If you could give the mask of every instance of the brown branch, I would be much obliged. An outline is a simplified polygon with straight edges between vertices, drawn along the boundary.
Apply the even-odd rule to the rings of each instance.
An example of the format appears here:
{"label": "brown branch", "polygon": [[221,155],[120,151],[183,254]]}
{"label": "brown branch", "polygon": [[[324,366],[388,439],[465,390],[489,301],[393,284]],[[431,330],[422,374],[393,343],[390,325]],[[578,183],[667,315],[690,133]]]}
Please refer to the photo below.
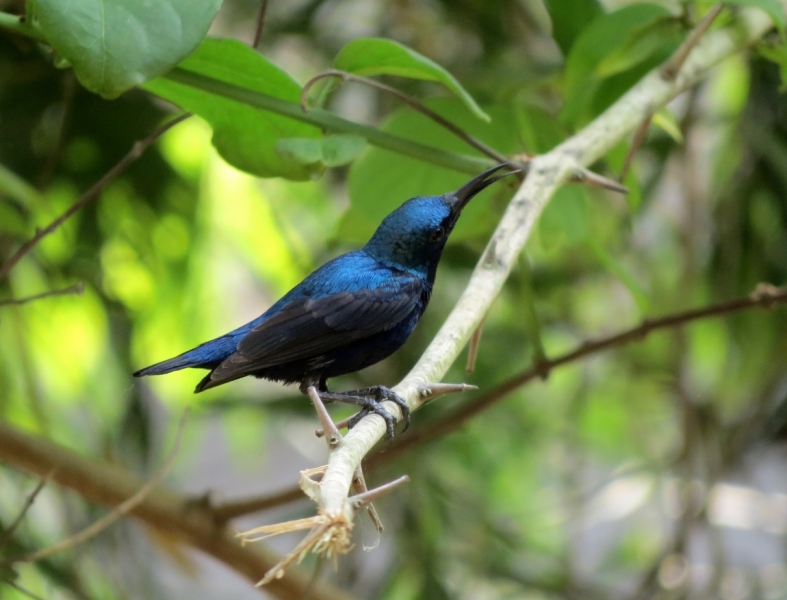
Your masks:
{"label": "brown branch", "polygon": [[716,18],[724,7],[723,3],[719,2],[713,6],[699,24],[694,29],[661,69],[660,74],[665,81],[671,81],[675,79],[691,51],[698,44],[702,37],[708,30]]}
{"label": "brown branch", "polygon": [[[315,83],[323,78],[332,77],[347,81],[361,83],[393,95],[455,135],[472,147],[489,157],[501,163],[510,162],[510,159],[463,130],[434,111],[430,109],[417,99],[389,86],[370,78],[359,76],[340,70],[331,69],[317,75],[310,79],[303,87],[301,97],[301,107],[304,112],[308,111],[307,103],[309,90]],[[522,181],[526,173],[526,165],[517,165],[524,166],[524,170],[516,176]]]}
{"label": "brown branch", "polygon": [[82,295],[84,291],[84,285],[81,281],[75,284],[66,288],[59,289],[41,293],[34,295],[17,299],[12,298],[10,299],[0,300],[0,307],[7,306],[16,306],[26,304],[41,299],[67,295]]}
{"label": "brown branch", "polygon": [[188,407],[184,412],[179,424],[175,441],[172,450],[160,469],[153,477],[140,487],[138,491],[115,508],[109,513],[81,531],[54,545],[16,558],[12,558],[3,562],[34,562],[48,557],[63,550],[68,549],[85,542],[95,536],[124,515],[140,504],[163,479],[170,470],[178,454],[188,412]]}
{"label": "brown branch", "polygon": [[644,142],[646,138],[653,116],[652,112],[645,117],[637,128],[632,138],[632,141],[625,158],[618,177],[621,182],[626,178],[634,156]]}
{"label": "brown branch", "polygon": [[465,372],[469,374],[474,372],[476,362],[480,343],[486,318],[486,315],[485,315],[472,335],[469,341],[468,348],[468,353]]}
{"label": "brown branch", "polygon": [[7,277],[12,268],[27,254],[34,249],[43,238],[57,230],[63,223],[97,197],[106,185],[110,183],[139,158],[149,146],[153,144],[158,138],[174,126],[191,116],[187,113],[175,118],[154,130],[151,134],[142,140],[135,142],[129,152],[72,205],[62,214],[42,229],[37,229],[33,237],[22,245],[0,268],[0,281]]}
{"label": "brown branch", "polygon": [[778,289],[766,284],[760,284],[753,293],[748,296],[651,320],[645,320],[638,326],[599,340],[583,342],[574,350],[552,359],[548,359],[535,363],[528,369],[504,382],[467,405],[459,409],[438,423],[430,425],[428,429],[417,431],[392,446],[383,454],[378,454],[366,462],[370,465],[389,460],[421,443],[455,431],[471,418],[498,402],[516,389],[537,378],[545,379],[553,369],[597,353],[625,345],[631,342],[643,340],[647,335],[654,331],[679,327],[693,321],[716,316],[732,314],[757,307],[766,309],[776,305],[787,304],[787,291]]}
{"label": "brown branch", "polygon": [[268,2],[268,0],[262,0],[261,6],[256,26],[255,33],[252,45],[252,48],[256,49],[259,45],[263,31],[266,21],[266,17]]}
{"label": "brown branch", "polygon": [[[436,423],[415,431],[388,447],[384,451],[370,457],[364,462],[368,469],[389,461],[421,444],[452,432],[459,428],[471,418],[489,408],[518,388],[536,379],[546,379],[552,369],[571,363],[591,355],[643,339],[651,332],[685,325],[696,320],[740,312],[753,308],[769,308],[773,306],[787,304],[787,292],[766,284],[762,284],[748,296],[643,322],[638,326],[599,340],[583,342],[574,350],[554,358],[538,361],[521,373],[512,377]],[[213,509],[225,519],[230,519],[282,505],[304,497],[300,488],[295,487],[275,494],[232,503]]]}
{"label": "brown branch", "polygon": [[[56,467],[52,482],[76,491],[87,500],[113,507],[134,494],[144,483],[137,476],[118,466],[80,456],[67,448],[40,437],[21,432],[0,419],[0,461],[10,466],[44,476]],[[216,525],[211,514],[185,497],[159,485],[137,506],[129,511],[130,515],[192,547],[199,549],[225,564],[250,581],[255,582],[279,560],[278,556],[263,547],[243,548],[225,528]],[[274,581],[265,589],[268,594],[284,599],[301,598],[309,583],[310,576],[300,569],[290,568],[283,578]],[[330,584],[324,582],[310,591],[310,600],[353,600],[351,596]]]}

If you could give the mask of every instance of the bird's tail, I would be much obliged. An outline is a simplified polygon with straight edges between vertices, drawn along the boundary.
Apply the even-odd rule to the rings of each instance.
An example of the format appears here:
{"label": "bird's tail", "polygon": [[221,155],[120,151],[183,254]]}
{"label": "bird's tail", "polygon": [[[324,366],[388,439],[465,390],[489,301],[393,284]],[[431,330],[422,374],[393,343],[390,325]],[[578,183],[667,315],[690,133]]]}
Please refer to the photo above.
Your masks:
{"label": "bird's tail", "polygon": [[199,367],[203,365],[197,363],[191,355],[194,351],[190,351],[139,370],[133,373],[133,377],[140,377],[154,375],[160,375],[169,373],[191,367]]}

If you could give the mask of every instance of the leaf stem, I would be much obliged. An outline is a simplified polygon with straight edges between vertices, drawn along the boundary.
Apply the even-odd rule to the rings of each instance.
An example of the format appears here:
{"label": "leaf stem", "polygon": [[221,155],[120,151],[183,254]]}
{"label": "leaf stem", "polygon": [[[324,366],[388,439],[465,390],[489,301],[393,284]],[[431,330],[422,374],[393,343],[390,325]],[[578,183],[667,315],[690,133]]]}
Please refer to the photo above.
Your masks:
{"label": "leaf stem", "polygon": [[391,151],[465,173],[474,174],[498,163],[487,158],[477,157],[449,152],[390,134],[370,126],[349,121],[322,109],[313,109],[307,113],[303,112],[298,104],[270,96],[177,67],[165,75],[167,79],[244,104],[265,110],[328,130],[359,135],[365,138],[369,143]]}
{"label": "leaf stem", "polygon": [[[370,78],[359,76],[341,70],[331,69],[312,77],[303,87],[301,98],[301,108],[306,113],[308,109],[307,104],[308,92],[317,81],[328,77],[339,78],[342,82],[349,81],[364,84],[395,96],[415,110],[423,114],[446,129],[483,154],[501,163],[510,161],[510,159],[463,130],[456,125],[429,108],[416,98],[404,93],[397,89]],[[525,177],[521,174],[520,181]]]}
{"label": "leaf stem", "polygon": [[4,12],[0,12],[0,29],[4,29],[44,43],[48,43],[40,29],[34,25],[25,17]]}

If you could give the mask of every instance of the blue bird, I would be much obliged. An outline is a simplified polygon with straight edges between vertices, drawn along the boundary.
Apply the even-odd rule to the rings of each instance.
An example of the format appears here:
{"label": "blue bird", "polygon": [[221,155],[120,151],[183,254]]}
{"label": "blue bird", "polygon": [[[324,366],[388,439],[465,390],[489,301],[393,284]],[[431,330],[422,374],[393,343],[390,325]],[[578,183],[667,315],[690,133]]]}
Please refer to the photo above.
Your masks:
{"label": "blue bird", "polygon": [[195,393],[250,375],[289,384],[298,383],[303,394],[314,385],[324,402],[340,401],[361,406],[361,411],[349,426],[370,412],[385,419],[388,438],[393,438],[396,419],[379,403],[388,399],[400,406],[404,422],[409,425],[409,410],[404,400],[385,386],[377,386],[344,393],[329,392],[326,379],[359,370],[379,362],[401,347],[415,328],[429,301],[439,260],[448,237],[469,200],[492,183],[518,171],[512,170],[494,177],[489,176],[510,165],[506,163],[490,169],[471,180],[455,192],[437,196],[412,198],[388,215],[364,247],[337,257],[317,269],[256,319],[224,335],[177,356],[135,372],[136,377],[165,374],[186,368],[202,368],[210,371],[197,385]]}

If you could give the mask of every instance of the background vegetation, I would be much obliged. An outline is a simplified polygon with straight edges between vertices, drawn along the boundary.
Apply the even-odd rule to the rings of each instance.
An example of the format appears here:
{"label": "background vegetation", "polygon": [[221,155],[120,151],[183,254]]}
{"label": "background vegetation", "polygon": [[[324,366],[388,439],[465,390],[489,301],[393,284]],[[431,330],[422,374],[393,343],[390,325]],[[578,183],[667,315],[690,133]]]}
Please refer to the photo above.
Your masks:
{"label": "background vegetation", "polygon": [[[787,278],[787,122],[780,74],[786,52],[776,29],[751,51],[727,59],[702,83],[660,110],[625,179],[627,197],[576,185],[564,187],[550,203],[508,284],[487,317],[473,373],[459,360],[445,380],[473,383],[480,391],[438,399],[414,415],[407,451],[383,446],[366,471],[371,486],[407,473],[412,481],[378,503],[386,530],[373,553],[361,549],[377,540],[372,526],[359,514],[354,550],[320,575],[360,598],[782,598],[787,596],[787,315],[777,307],[699,321],[556,369],[461,423],[451,416],[530,365],[652,318],[748,295],[761,283],[783,286]],[[0,307],[0,417],[6,424],[149,478],[170,450],[183,406],[193,407],[167,485],[197,499],[209,491],[212,503],[277,493],[296,484],[298,471],[325,463],[324,443],[314,437],[314,408],[293,389],[249,379],[192,396],[199,373],[183,372],[142,382],[129,374],[251,320],[323,261],[363,243],[383,216],[410,196],[456,189],[468,173],[346,139],[339,146],[355,161],[305,160],[303,147],[273,147],[277,138],[320,139],[320,128],[185,91],[186,87],[162,77],[107,101],[119,92],[117,80],[93,82],[71,69],[58,69],[53,53],[26,37],[2,30],[0,41],[0,253],[4,258],[74,202],[141,139],[178,112],[163,97],[201,115],[179,123],[0,281],[2,297],[18,299],[82,282],[85,292]],[[448,69],[481,107],[439,82],[393,77],[384,78],[504,154],[542,153],[577,131],[671,54],[710,7],[710,3],[528,0],[410,2],[406,0],[271,0],[259,52],[301,84],[332,65],[346,43],[363,36],[395,39]],[[89,542],[36,563],[0,566],[0,597],[87,598],[254,598],[260,594],[230,570],[180,545],[165,532],[125,518]],[[397,382],[412,366],[453,306],[513,191],[502,186],[476,199],[446,248],[431,306],[406,347],[383,363],[334,383],[338,390]],[[333,113],[436,148],[480,157],[480,153],[388,94],[348,82],[329,94],[318,84],[311,96]],[[8,558],[49,546],[95,521],[105,510],[51,483],[43,488],[12,535],[0,535],[0,556]],[[210,35],[251,43],[260,6],[256,0],[224,0]],[[0,463],[0,527],[9,528],[38,479]],[[232,59],[232,69],[268,69],[242,44],[206,42],[198,59]],[[304,498],[232,522],[239,529],[313,514],[313,504]],[[617,178],[630,142],[613,150],[595,170]],[[735,7],[727,7],[713,26],[735,28]],[[281,554],[291,549],[298,538],[285,536],[268,544]],[[783,22],[777,2],[739,2],[768,8]],[[1,2],[4,12],[22,14],[21,3]]]}

